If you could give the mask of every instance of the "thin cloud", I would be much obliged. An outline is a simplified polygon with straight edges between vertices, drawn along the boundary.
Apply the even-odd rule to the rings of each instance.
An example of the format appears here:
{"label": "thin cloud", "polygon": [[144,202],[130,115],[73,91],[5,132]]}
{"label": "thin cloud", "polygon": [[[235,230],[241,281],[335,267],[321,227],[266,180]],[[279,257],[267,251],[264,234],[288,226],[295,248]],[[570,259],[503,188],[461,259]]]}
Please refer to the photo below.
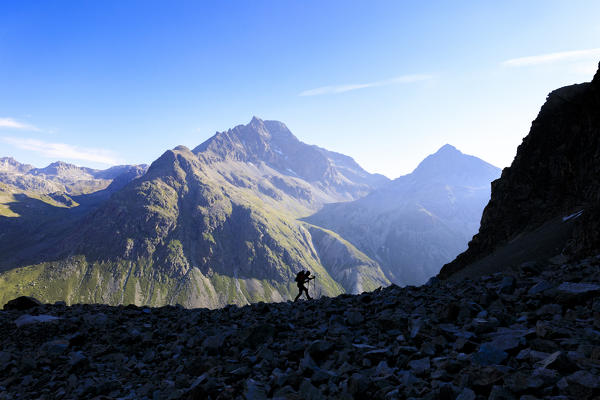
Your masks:
{"label": "thin cloud", "polygon": [[416,74],[414,75],[406,75],[386,80],[363,83],[328,86],[321,87],[304,91],[299,94],[299,96],[312,96],[321,95],[342,93],[366,88],[387,86],[397,84],[417,82],[432,79],[432,76],[423,74]]}
{"label": "thin cloud", "polygon": [[11,118],[0,118],[0,128],[11,129],[27,130],[34,131],[40,131],[40,129],[32,125],[17,121]]}
{"label": "thin cloud", "polygon": [[62,143],[51,143],[29,138],[1,137],[2,141],[21,149],[35,152],[45,157],[63,160],[68,159],[95,162],[108,165],[114,165],[119,164],[118,158],[110,151],[104,149],[90,148],[84,148]]}
{"label": "thin cloud", "polygon": [[587,59],[597,59],[600,55],[600,48],[594,48],[592,49],[588,49],[551,53],[539,55],[517,58],[506,60],[502,63],[504,66],[513,67],[519,67],[553,63],[565,61],[569,61]]}

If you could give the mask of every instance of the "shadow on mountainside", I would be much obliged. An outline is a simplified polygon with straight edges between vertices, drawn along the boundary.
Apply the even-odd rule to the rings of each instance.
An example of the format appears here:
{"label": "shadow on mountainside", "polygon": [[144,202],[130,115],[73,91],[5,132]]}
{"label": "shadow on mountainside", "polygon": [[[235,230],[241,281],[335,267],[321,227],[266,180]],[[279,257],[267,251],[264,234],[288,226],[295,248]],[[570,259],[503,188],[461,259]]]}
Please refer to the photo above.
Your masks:
{"label": "shadow on mountainside", "polygon": [[11,195],[15,199],[4,204],[13,216],[0,215],[0,272],[21,266],[34,264],[44,261],[52,261],[57,259],[61,256],[58,244],[66,238],[70,232],[81,219],[99,207],[104,201],[108,199],[114,190],[110,187],[97,192],[69,197],[65,195],[54,194],[42,195],[38,199],[21,193]]}

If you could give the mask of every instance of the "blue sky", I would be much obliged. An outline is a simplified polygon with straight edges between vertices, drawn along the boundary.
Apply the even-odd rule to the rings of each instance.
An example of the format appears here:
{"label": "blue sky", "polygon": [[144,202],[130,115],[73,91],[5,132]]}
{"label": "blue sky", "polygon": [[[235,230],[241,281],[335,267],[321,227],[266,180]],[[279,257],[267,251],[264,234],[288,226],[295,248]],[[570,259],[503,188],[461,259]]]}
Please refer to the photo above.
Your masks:
{"label": "blue sky", "polygon": [[301,140],[352,156],[366,169],[394,178],[409,172],[426,156],[447,142],[500,167],[508,166],[549,91],[564,85],[591,80],[600,58],[600,2],[594,1],[323,1],[124,1],[17,1],[0,3],[0,156],[11,156],[40,167],[58,159],[101,169],[116,163],[150,163],[166,150],[181,144],[193,148],[215,133],[249,121],[252,116],[283,121]]}

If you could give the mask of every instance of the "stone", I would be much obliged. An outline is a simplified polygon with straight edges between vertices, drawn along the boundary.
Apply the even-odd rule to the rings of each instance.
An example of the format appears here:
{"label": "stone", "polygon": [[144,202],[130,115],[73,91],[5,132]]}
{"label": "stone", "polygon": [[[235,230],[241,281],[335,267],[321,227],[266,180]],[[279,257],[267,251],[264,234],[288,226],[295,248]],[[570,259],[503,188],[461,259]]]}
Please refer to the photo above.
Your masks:
{"label": "stone", "polygon": [[61,355],[66,352],[69,347],[69,341],[62,339],[57,339],[45,343],[41,346],[40,351],[44,354],[49,356],[54,357]]}
{"label": "stone", "polygon": [[369,385],[369,381],[367,377],[362,374],[358,373],[353,373],[348,381],[348,392],[354,395],[364,393],[367,389]]}
{"label": "stone", "polygon": [[513,400],[516,398],[512,395],[513,394],[501,386],[497,385],[493,385],[492,389],[488,398],[488,400]]}
{"label": "stone", "polygon": [[515,284],[516,280],[513,276],[504,276],[500,284],[499,288],[501,293],[507,293],[505,294],[513,293],[515,288]]}
{"label": "stone", "polygon": [[497,336],[488,344],[495,348],[503,351],[507,351],[516,349],[522,346],[524,342],[524,340],[521,332],[517,331],[503,334]]}
{"label": "stone", "polygon": [[410,369],[418,376],[423,375],[430,370],[431,366],[430,364],[430,360],[429,356],[424,358],[410,361],[408,364]]}
{"label": "stone", "polygon": [[456,400],[474,400],[476,399],[476,395],[474,391],[469,388],[464,388],[459,394],[456,398]]}
{"label": "stone", "polygon": [[32,297],[26,296],[21,296],[9,301],[4,305],[3,310],[7,311],[12,310],[22,311],[31,309],[41,305],[42,303],[38,300]]}
{"label": "stone", "polygon": [[535,366],[536,368],[547,369],[554,369],[562,373],[566,373],[573,372],[577,370],[577,366],[561,351],[556,351],[544,359],[536,363]]}
{"label": "stone", "polygon": [[24,314],[17,318],[14,322],[17,327],[20,328],[24,326],[39,323],[44,323],[56,321],[60,319],[60,318],[50,315],[39,315],[33,316],[28,314]]}
{"label": "stone", "polygon": [[556,315],[561,316],[562,314],[562,306],[558,304],[545,304],[537,310],[536,311],[536,315],[539,316],[545,316],[547,315],[552,316]]}
{"label": "stone", "polygon": [[220,335],[214,335],[212,336],[207,336],[202,343],[201,347],[211,353],[215,353],[215,355],[224,343],[224,337]]}
{"label": "stone", "polygon": [[313,358],[318,359],[325,357],[329,354],[334,347],[334,344],[331,342],[323,340],[317,340],[310,343],[307,350]]}
{"label": "stone", "polygon": [[541,280],[541,281],[537,283],[530,288],[527,293],[528,296],[534,296],[545,291],[553,288],[554,287],[552,284],[545,280]]}
{"label": "stone", "polygon": [[81,351],[77,351],[75,352],[71,352],[69,355],[69,359],[68,363],[72,370],[73,369],[84,368],[88,366],[89,362],[89,360]]}
{"label": "stone", "polygon": [[504,351],[496,347],[489,343],[485,343],[480,346],[479,351],[473,355],[473,361],[479,364],[484,366],[500,364],[508,358],[508,354]]}
{"label": "stone", "polygon": [[559,299],[562,299],[562,301],[575,300],[581,300],[586,299],[590,297],[597,296],[600,292],[600,285],[591,283],[585,283],[563,282],[558,286],[557,290]]}
{"label": "stone", "polygon": [[567,377],[567,381],[570,383],[575,384],[592,389],[596,389],[600,388],[600,380],[598,376],[591,373],[587,371],[581,370],[572,374]]}
{"label": "stone", "polygon": [[267,400],[267,393],[264,384],[260,382],[253,379],[246,379],[246,390],[244,391],[244,395],[245,399],[250,400]]}
{"label": "stone", "polygon": [[346,320],[349,326],[356,326],[362,323],[364,320],[363,314],[360,311],[356,310],[348,310],[345,314]]}

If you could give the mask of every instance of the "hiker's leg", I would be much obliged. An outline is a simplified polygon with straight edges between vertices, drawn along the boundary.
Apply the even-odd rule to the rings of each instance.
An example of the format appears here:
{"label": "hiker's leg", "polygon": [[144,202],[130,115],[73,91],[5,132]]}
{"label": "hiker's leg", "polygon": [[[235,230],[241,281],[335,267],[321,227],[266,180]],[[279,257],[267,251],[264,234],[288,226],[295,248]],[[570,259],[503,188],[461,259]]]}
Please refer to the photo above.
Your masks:
{"label": "hiker's leg", "polygon": [[308,289],[305,288],[306,296],[309,300],[312,299],[309,294]]}
{"label": "hiker's leg", "polygon": [[294,300],[294,302],[296,302],[302,294],[302,289],[300,289],[298,294]]}

